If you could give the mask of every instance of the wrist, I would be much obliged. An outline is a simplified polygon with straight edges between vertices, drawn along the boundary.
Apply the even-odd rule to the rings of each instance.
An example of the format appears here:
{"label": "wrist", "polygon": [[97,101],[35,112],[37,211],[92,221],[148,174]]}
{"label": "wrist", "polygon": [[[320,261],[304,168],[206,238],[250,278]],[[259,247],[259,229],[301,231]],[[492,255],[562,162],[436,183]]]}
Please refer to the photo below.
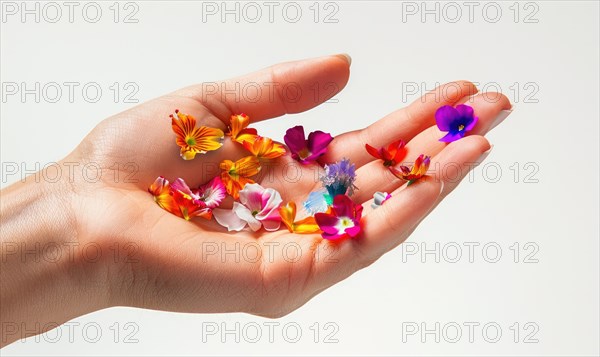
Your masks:
{"label": "wrist", "polygon": [[99,267],[87,263],[83,251],[73,207],[75,195],[68,181],[61,179],[56,182],[49,182],[40,178],[45,176],[38,173],[1,191],[0,210],[0,223],[2,227],[0,274],[0,318],[2,325],[1,345],[5,345],[16,340],[43,332],[76,317],[104,307],[106,303],[105,295],[96,283],[99,277]]}

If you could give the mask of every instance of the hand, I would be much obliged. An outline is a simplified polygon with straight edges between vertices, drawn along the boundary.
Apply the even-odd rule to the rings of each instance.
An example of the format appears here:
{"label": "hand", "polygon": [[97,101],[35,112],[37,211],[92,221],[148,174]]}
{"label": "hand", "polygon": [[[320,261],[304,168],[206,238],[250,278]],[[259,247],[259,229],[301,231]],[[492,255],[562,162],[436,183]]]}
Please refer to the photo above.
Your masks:
{"label": "hand", "polygon": [[[163,210],[155,204],[147,189],[159,174],[172,180],[182,176],[193,188],[220,173],[217,165],[224,159],[234,160],[249,155],[242,147],[226,138],[222,148],[188,161],[181,160],[168,117],[176,109],[196,117],[200,125],[225,129],[232,114],[247,113],[254,122],[305,111],[329,99],[346,85],[349,75],[350,61],[342,55],[280,64],[246,76],[209,85],[195,85],[161,97],[102,121],[61,164],[75,169],[72,177],[64,177],[59,183],[19,183],[2,191],[2,225],[8,227],[2,238],[3,242],[20,242],[10,249],[3,249],[2,272],[2,321],[53,321],[61,323],[88,312],[119,305],[183,312],[242,312],[271,317],[282,316],[301,306],[318,293],[374,262],[383,254],[404,241],[425,217],[459,182],[490,147],[483,135],[495,125],[494,120],[502,111],[512,108],[508,99],[500,94],[478,95],[473,83],[461,81],[444,85],[405,108],[392,113],[361,130],[345,133],[335,137],[321,163],[333,162],[345,157],[356,163],[358,191],[352,197],[355,203],[364,203],[363,232],[358,238],[335,242],[323,240],[319,234],[291,234],[287,230],[229,233],[215,222],[198,218],[186,221]],[[432,157],[432,168],[443,167],[445,175],[424,178],[407,187],[364,151],[365,142],[378,148],[398,139],[407,141],[407,161],[413,161],[421,152]],[[284,202],[294,201],[299,205],[321,184],[315,178],[316,166],[302,166],[286,155],[267,168],[258,182],[281,192]],[[479,117],[479,122],[469,136],[448,145],[437,141],[443,134],[435,127],[434,113],[441,105],[453,105],[468,101]],[[71,259],[58,265],[25,262],[14,257],[26,246],[40,241],[55,242],[72,247]],[[375,191],[391,192],[393,197],[374,211],[369,204]],[[300,182],[287,181],[284,168],[291,165],[298,169]],[[231,92],[236,88],[260,88],[260,94],[246,92],[238,101]],[[299,97],[281,90],[291,83],[303,89]],[[28,214],[14,213],[16,207],[33,203]],[[46,279],[36,292],[26,288],[42,278]],[[3,343],[22,337],[16,332],[6,339],[3,330]],[[95,168],[101,168],[101,179],[95,182]],[[46,311],[49,302],[56,303],[52,312]],[[25,236],[16,236],[21,230],[29,230]],[[319,86],[319,97],[315,98],[315,85]],[[96,259],[95,250],[104,253]]]}

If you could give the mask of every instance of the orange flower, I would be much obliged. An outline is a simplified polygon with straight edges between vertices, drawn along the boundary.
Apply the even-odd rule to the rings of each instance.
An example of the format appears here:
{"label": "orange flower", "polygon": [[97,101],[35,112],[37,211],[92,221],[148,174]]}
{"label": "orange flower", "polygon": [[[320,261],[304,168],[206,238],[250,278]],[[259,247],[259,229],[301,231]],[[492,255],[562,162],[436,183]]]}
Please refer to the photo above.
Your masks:
{"label": "orange flower", "polygon": [[272,139],[266,137],[262,137],[258,136],[253,142],[249,141],[243,142],[243,146],[255,156],[260,159],[273,159],[281,156],[286,153],[285,147],[282,145],[273,141]]}
{"label": "orange flower", "polygon": [[159,176],[155,181],[149,188],[148,190],[154,197],[155,202],[162,208],[171,213],[179,217],[183,217],[182,213],[178,205],[170,193],[170,185],[168,180],[161,176]]}
{"label": "orange flower", "polygon": [[224,160],[220,163],[220,167],[223,171],[221,174],[221,178],[225,186],[227,193],[231,195],[235,199],[239,199],[239,191],[243,189],[246,184],[255,182],[248,177],[256,175],[259,172],[261,168],[259,160],[254,156],[248,156],[234,162],[230,160]]}
{"label": "orange flower", "polygon": [[286,206],[281,206],[279,209],[281,220],[286,226],[290,232],[295,233],[302,234],[311,233],[315,233],[321,231],[313,216],[307,217],[299,221],[294,222],[296,215],[296,206],[295,202],[288,202]]}
{"label": "orange flower", "polygon": [[228,135],[235,141],[241,144],[247,141],[252,142],[258,137],[256,129],[251,128],[247,128],[250,122],[250,117],[243,113],[242,114],[231,115],[231,120],[230,129]]}
{"label": "orange flower", "polygon": [[422,177],[427,173],[430,163],[430,157],[422,154],[416,159],[412,168],[403,165],[387,167],[396,177],[404,180],[409,181],[409,184]]}
{"label": "orange flower", "polygon": [[215,128],[211,128],[203,126],[196,128],[196,120],[193,116],[181,113],[177,110],[175,111],[177,118],[171,114],[172,124],[172,129],[177,136],[176,141],[177,145],[181,147],[180,155],[185,160],[191,160],[199,153],[203,154],[209,151],[217,150],[223,145],[222,141],[224,134],[222,130]]}

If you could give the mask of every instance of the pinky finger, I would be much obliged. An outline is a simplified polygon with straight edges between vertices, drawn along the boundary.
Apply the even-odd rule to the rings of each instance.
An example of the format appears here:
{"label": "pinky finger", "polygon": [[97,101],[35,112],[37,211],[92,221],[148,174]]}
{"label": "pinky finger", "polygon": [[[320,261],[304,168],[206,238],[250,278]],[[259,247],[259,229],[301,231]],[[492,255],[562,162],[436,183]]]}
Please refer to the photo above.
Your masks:
{"label": "pinky finger", "polygon": [[360,250],[360,255],[369,261],[375,260],[404,241],[417,226],[439,202],[441,198],[449,193],[467,174],[474,167],[473,163],[478,163],[487,156],[486,152],[491,148],[489,143],[483,136],[469,136],[449,145],[432,160],[431,168],[443,168],[444,175],[427,176],[415,182],[409,186],[404,185],[392,193],[392,197],[377,209],[366,212],[363,222],[363,233],[361,242],[355,247]]}

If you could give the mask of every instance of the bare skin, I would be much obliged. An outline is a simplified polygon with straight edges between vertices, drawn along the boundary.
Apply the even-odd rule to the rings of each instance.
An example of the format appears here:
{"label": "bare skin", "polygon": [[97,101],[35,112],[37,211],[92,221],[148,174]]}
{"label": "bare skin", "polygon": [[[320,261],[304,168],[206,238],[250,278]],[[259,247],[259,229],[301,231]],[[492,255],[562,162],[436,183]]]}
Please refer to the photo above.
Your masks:
{"label": "bare skin", "polygon": [[[297,235],[286,230],[230,233],[214,222],[198,218],[189,222],[168,213],[154,203],[147,189],[157,176],[181,177],[194,187],[219,174],[218,163],[224,159],[236,159],[247,155],[243,148],[226,138],[223,148],[189,161],[180,160],[168,117],[175,109],[194,115],[202,125],[226,129],[231,114],[245,112],[255,122],[306,111],[329,99],[345,86],[349,78],[350,62],[346,56],[338,55],[281,64],[242,77],[224,81],[217,86],[195,85],[153,100],[102,121],[71,154],[60,162],[63,174],[58,182],[28,178],[1,191],[1,300],[2,346],[33,334],[41,333],[78,316],[112,306],[129,306],[170,311],[206,313],[241,312],[270,317],[280,317],[300,307],[318,293],[367,266],[404,241],[435,206],[459,184],[454,174],[462,178],[491,146],[484,137],[501,111],[512,108],[510,102],[501,94],[480,95],[472,83],[462,81],[446,84],[408,106],[390,114],[361,130],[341,134],[335,138],[320,165],[347,157],[357,165],[357,191],[352,200],[364,204],[363,233],[356,239],[333,243],[322,239],[319,234]],[[432,156],[432,166],[448,167],[445,176],[427,177],[408,187],[388,173],[384,167],[365,152],[364,145],[382,146],[398,139],[408,142],[407,162],[423,153]],[[301,166],[285,155],[261,174],[258,182],[281,192],[284,202],[293,201],[299,204],[321,184],[314,179],[318,166]],[[438,142],[442,134],[435,125],[434,114],[437,107],[467,102],[479,116],[479,122],[469,136],[450,144]],[[261,96],[247,95],[252,101],[224,94],[238,82],[243,89],[248,82],[262,87]],[[391,191],[394,197],[375,211],[369,207],[374,191]],[[298,85],[304,94],[296,96],[282,90],[289,82]],[[290,166],[298,169],[300,180],[290,180]],[[95,181],[97,167],[101,168],[101,180]],[[315,98],[314,85],[321,87]],[[330,120],[351,120],[355,118],[333,118]]]}

